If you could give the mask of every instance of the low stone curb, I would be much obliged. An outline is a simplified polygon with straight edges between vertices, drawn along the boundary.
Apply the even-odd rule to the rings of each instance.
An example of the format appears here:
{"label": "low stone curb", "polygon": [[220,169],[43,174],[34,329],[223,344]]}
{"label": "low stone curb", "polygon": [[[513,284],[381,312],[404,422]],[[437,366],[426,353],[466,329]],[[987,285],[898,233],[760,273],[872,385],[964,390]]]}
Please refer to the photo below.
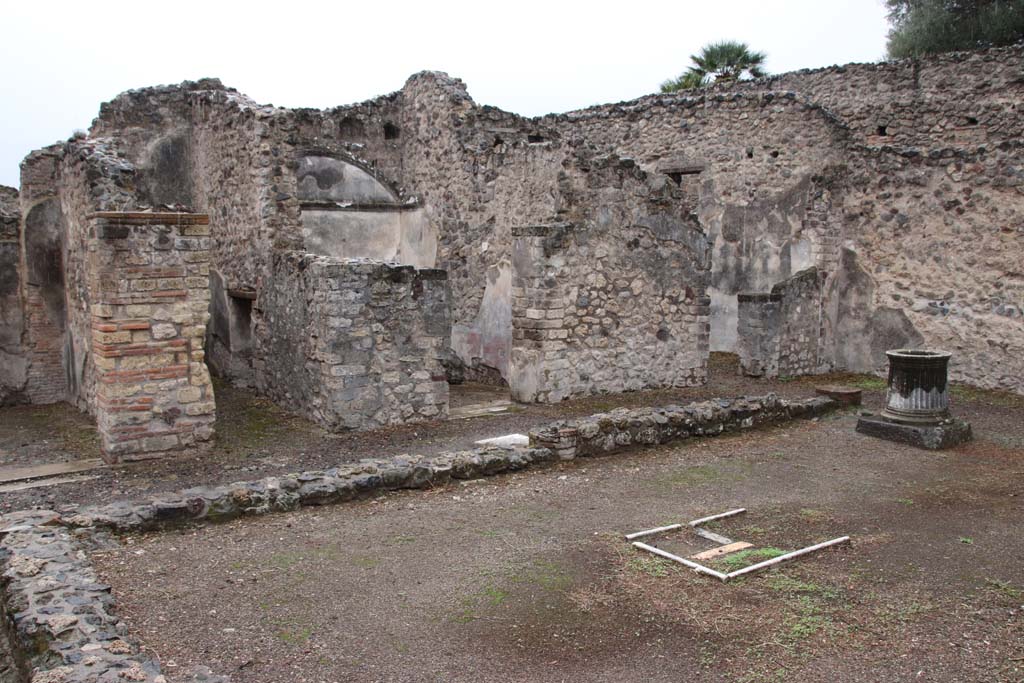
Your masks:
{"label": "low stone curb", "polygon": [[[110,587],[100,583],[87,555],[98,530],[141,531],[200,521],[214,521],[345,501],[387,490],[426,488],[518,470],[538,464],[630,450],[637,447],[674,442],[691,437],[709,436],[821,415],[841,404],[826,396],[790,402],[773,395],[713,400],[660,408],[620,409],[575,420],[555,422],[530,433],[530,447],[507,449],[489,447],[425,457],[403,456],[387,459],[368,459],[336,468],[211,487],[197,487],[135,503],[128,502],[83,508],[67,518],[50,511],[17,512],[0,517],[0,613],[15,666],[0,670],[0,683],[121,683],[128,681],[167,683],[158,662],[142,654],[137,643],[128,638],[125,625],[114,614]],[[185,682],[229,683],[229,679],[200,668],[174,680]],[[0,633],[0,656],[3,652],[4,633]]]}
{"label": "low stone curb", "polygon": [[818,416],[839,406],[839,402],[825,396],[797,401],[786,401],[773,394],[763,396],[732,399],[714,399],[681,406],[669,406],[658,408],[620,409],[571,421],[560,421],[530,432],[530,445],[551,449],[560,459],[607,454],[639,446],[664,444],[692,437],[716,435],[725,432],[784,422],[796,418]]}
{"label": "low stone curb", "polygon": [[[0,614],[5,632],[0,635],[0,654],[6,654],[12,663],[1,680],[5,683],[121,683],[129,682],[166,683],[158,662],[141,653],[139,645],[127,637],[127,626],[113,614],[114,600],[108,586],[100,582],[88,558],[85,538],[92,532],[64,527],[60,516],[50,510],[5,514],[0,535],[0,565],[4,570],[0,582]],[[207,669],[190,672],[181,680],[187,682],[227,683],[228,679],[211,675]]]}
{"label": "low stone curb", "polygon": [[420,489],[444,485],[451,481],[491,476],[557,460],[617,452],[640,446],[662,444],[697,436],[706,436],[822,414],[840,404],[824,396],[791,402],[772,395],[711,400],[680,406],[617,410],[572,421],[558,421],[530,433],[530,447],[511,449],[488,447],[443,454],[433,457],[403,456],[387,459],[367,459],[322,471],[312,471],[212,487],[198,487],[156,496],[142,502],[124,502],[84,509],[63,521],[70,526],[111,528],[123,531],[140,531],[200,521],[222,521],[242,516],[294,510],[300,507],[343,502],[387,490]]}

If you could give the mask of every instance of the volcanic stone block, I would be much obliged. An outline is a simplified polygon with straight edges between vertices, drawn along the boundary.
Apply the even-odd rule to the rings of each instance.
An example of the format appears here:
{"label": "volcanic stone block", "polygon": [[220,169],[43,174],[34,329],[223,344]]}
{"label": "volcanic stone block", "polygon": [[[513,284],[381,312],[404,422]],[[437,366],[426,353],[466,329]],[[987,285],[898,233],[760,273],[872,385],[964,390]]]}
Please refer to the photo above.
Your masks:
{"label": "volcanic stone block", "polygon": [[929,450],[941,450],[970,441],[972,437],[972,431],[969,423],[959,419],[949,419],[935,425],[914,425],[902,424],[877,416],[863,416],[858,420],[856,432]]}

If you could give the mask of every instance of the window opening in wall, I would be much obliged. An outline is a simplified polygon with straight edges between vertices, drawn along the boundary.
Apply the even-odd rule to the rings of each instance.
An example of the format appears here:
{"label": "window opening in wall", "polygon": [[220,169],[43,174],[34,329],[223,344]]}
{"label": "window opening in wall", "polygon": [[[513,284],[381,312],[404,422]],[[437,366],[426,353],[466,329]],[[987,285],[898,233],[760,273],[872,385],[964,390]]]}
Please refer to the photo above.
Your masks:
{"label": "window opening in wall", "polygon": [[967,125],[978,125],[979,122],[977,118],[972,116],[968,116],[967,118],[966,116],[966,121]]}
{"label": "window opening in wall", "polygon": [[880,125],[877,129],[877,134],[880,136],[887,136],[888,134],[888,127],[885,125]]}
{"label": "window opening in wall", "polygon": [[390,122],[385,122],[383,126],[384,138],[387,140],[397,139],[400,135],[400,131],[398,127],[394,124]]}
{"label": "window opening in wall", "polygon": [[528,134],[527,139],[528,143],[535,144],[542,143],[547,140],[542,136],[537,134]]}

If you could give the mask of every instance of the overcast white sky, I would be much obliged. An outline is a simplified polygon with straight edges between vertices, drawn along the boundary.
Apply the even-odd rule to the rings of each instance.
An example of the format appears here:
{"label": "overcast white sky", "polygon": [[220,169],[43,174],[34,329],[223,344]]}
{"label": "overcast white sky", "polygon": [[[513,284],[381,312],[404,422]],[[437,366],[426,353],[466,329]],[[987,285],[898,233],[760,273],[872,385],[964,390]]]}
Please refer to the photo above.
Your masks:
{"label": "overcast white sky", "polygon": [[852,62],[878,61],[884,55],[887,27],[882,0],[730,0],[657,2],[637,0],[571,2],[526,0],[499,3],[454,1],[260,2],[109,0],[15,0],[6,4],[0,51],[3,79],[0,113],[0,183],[18,187],[18,163],[29,151],[69,137],[75,129],[87,129],[100,104],[127,89],[214,76],[263,103],[321,108],[360,101],[398,89],[410,74],[427,69],[445,71],[464,80],[474,100],[528,116],[635,98],[656,91],[662,81],[681,72],[702,45],[721,39],[740,40],[768,54],[767,69],[772,73]]}

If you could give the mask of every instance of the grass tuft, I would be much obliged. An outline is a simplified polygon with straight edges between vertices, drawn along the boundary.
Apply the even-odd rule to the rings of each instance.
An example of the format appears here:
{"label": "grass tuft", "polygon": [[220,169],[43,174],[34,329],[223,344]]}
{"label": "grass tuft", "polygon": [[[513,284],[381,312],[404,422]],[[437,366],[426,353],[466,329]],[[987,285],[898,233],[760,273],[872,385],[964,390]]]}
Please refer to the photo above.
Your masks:
{"label": "grass tuft", "polygon": [[787,551],[773,547],[766,547],[764,548],[746,549],[715,559],[714,563],[725,568],[729,571],[735,571],[759,562],[786,554]]}

